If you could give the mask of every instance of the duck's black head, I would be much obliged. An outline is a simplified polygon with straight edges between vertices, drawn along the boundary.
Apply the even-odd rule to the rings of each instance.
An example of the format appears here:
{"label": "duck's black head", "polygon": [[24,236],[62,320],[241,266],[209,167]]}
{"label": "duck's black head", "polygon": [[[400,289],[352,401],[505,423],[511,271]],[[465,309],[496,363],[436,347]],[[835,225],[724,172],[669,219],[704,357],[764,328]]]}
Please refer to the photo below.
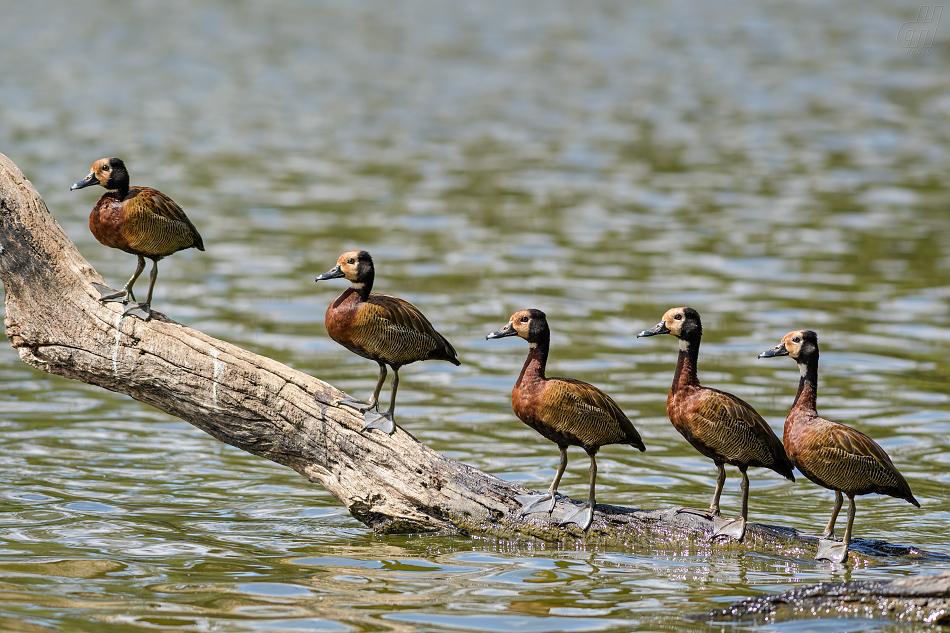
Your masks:
{"label": "duck's black head", "polygon": [[699,313],[695,309],[688,307],[677,307],[667,311],[660,322],[650,330],[645,330],[638,333],[638,337],[652,336],[662,334],[670,334],[682,340],[691,341],[698,341],[702,335],[702,326]]}
{"label": "duck's black head", "polygon": [[375,274],[373,261],[371,255],[365,250],[346,252],[338,258],[336,266],[327,272],[318,276],[315,281],[345,277],[354,288],[360,289],[366,287],[371,288],[374,281]]}
{"label": "duck's black head", "polygon": [[92,165],[90,173],[82,180],[72,185],[70,191],[95,185],[99,185],[110,191],[117,191],[124,192],[129,190],[129,175],[123,161],[118,158],[112,157],[98,160]]}
{"label": "duck's black head", "polygon": [[536,309],[524,309],[513,314],[510,318],[508,324],[501,329],[486,336],[489,339],[517,336],[526,340],[533,346],[540,344],[548,345],[550,338],[550,331],[544,311]]}
{"label": "duck's black head", "polygon": [[810,330],[800,330],[790,332],[784,336],[781,343],[773,348],[759,354],[759,358],[763,358],[788,355],[800,364],[805,364],[816,361],[819,356],[819,351],[817,333]]}

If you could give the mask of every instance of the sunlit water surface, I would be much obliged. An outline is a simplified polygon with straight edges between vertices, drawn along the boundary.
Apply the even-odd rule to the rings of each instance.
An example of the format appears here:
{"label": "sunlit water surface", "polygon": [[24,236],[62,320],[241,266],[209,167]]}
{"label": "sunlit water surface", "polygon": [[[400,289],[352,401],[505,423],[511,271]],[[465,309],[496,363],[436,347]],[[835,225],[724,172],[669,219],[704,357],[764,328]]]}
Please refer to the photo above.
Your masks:
{"label": "sunlit water surface", "polygon": [[[80,251],[115,286],[131,275],[135,258],[99,246],[85,225],[97,193],[67,191],[102,155],[125,157],[135,183],[159,187],[183,206],[202,232],[208,252],[187,251],[163,262],[153,305],[176,320],[301,369],[360,396],[373,390],[377,368],[327,339],[322,313],[345,283],[312,283],[347,248],[366,248],[377,261],[377,289],[412,300],[451,339],[465,364],[423,363],[403,370],[398,421],[438,451],[508,479],[543,488],[555,474],[557,451],[514,418],[507,399],[527,348],[522,340],[485,341],[518,308],[545,309],[554,330],[551,372],[595,382],[622,404],[649,448],[606,447],[599,458],[599,501],[645,508],[708,504],[715,467],[688,447],[664,416],[677,345],[670,337],[635,340],[671,306],[692,305],[704,316],[701,379],[751,401],[779,431],[798,382],[793,361],[755,359],[790,329],[815,328],[822,341],[820,408],[826,416],[858,427],[880,441],[906,476],[923,508],[876,496],[860,498],[856,534],[950,555],[948,299],[949,27],[917,55],[900,45],[898,30],[917,15],[918,5],[871,3],[580,3],[294,2],[39,0],[6,4],[0,20],[0,147],[30,178]],[[286,469],[227,446],[130,398],[33,371],[9,348],[0,353],[0,629],[14,631],[593,631],[738,629],[687,619],[738,599],[818,581],[893,578],[943,570],[945,562],[880,562],[858,569],[769,554],[685,550],[678,556],[597,548],[567,552],[551,546],[451,536],[378,536],[352,518],[329,494]],[[754,470],[750,519],[815,531],[828,519],[832,493]],[[826,621],[742,626],[738,631],[927,631],[880,621]],[[586,457],[574,450],[561,490],[579,498],[586,493]],[[738,507],[738,478],[732,469],[722,504],[728,514]]]}

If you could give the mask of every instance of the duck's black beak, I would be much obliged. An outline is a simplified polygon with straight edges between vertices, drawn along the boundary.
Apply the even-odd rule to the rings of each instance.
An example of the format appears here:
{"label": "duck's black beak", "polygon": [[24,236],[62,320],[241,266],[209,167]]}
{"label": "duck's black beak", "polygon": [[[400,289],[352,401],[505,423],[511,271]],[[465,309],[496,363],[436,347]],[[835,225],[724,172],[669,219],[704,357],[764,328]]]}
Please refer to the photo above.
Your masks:
{"label": "duck's black beak", "polygon": [[769,350],[763,352],[758,355],[758,358],[765,358],[781,356],[787,356],[789,353],[783,342]]}
{"label": "duck's black beak", "polygon": [[499,330],[486,335],[486,339],[494,339],[508,337],[517,335],[517,333],[513,326],[514,325],[510,322],[505,326]]}
{"label": "duck's black beak", "polygon": [[664,334],[668,334],[672,332],[668,329],[663,321],[659,323],[651,329],[642,331],[637,334],[637,338]]}
{"label": "duck's black beak", "polygon": [[316,277],[314,281],[318,281],[345,277],[345,274],[342,270],[339,264],[330,270]]}
{"label": "duck's black beak", "polygon": [[99,182],[94,172],[90,172],[85,179],[77,182],[70,187],[70,191],[80,189],[99,184]]}

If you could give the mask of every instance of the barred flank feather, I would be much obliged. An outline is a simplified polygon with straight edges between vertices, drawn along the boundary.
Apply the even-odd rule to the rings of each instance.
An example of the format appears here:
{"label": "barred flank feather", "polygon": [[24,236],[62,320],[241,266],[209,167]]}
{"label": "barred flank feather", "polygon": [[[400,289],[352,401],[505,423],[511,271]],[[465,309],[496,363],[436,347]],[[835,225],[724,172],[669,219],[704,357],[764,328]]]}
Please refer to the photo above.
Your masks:
{"label": "barred flank feather", "polygon": [[460,366],[455,350],[445,337],[438,333],[421,311],[412,304],[399,298],[381,294],[371,294],[361,307],[352,325],[352,342],[365,350],[370,358],[383,361],[391,366],[399,366],[420,360],[444,360]]}
{"label": "barred flank feather", "polygon": [[132,187],[123,202],[123,220],[122,233],[128,246],[123,250],[155,259],[164,257],[181,250],[193,247],[203,251],[203,242],[196,229],[179,205],[164,194],[154,189],[148,188]]}

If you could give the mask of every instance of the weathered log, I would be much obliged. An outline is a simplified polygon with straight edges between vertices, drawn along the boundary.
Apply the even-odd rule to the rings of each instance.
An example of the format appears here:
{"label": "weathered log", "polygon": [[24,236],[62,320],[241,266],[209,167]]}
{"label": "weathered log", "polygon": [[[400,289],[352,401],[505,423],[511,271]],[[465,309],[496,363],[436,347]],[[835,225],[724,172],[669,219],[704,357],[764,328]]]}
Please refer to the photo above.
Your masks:
{"label": "weathered log", "polygon": [[928,575],[884,581],[851,581],[839,583],[822,583],[803,587],[773,595],[742,600],[724,609],[711,611],[707,619],[719,622],[726,620],[755,622],[774,621],[830,615],[834,617],[846,616],[873,619],[884,617],[910,622],[922,622],[941,625],[950,625],[950,571],[934,575]]}
{"label": "weathered log", "polygon": [[[579,501],[561,500],[551,517],[521,517],[513,497],[530,491],[436,453],[399,428],[392,437],[372,430],[361,434],[362,416],[339,402],[345,395],[333,386],[284,365],[175,322],[156,311],[148,322],[122,314],[121,303],[101,304],[91,282],[104,282],[68,239],[32,185],[8,158],[0,154],[0,276],[6,292],[6,334],[24,362],[41,370],[122,393],[186,421],[223,442],[291,468],[325,487],[355,518],[380,532],[449,531],[507,538],[532,537],[568,545],[605,544],[629,547],[641,542],[656,552],[674,553],[707,548],[763,549],[790,555],[813,557],[817,539],[787,528],[749,524],[745,543],[710,543],[711,521],[672,509],[648,511],[598,504],[593,526],[586,535],[575,527],[561,528],[556,523]],[[856,539],[851,556],[858,562],[874,556],[923,556],[919,550]]]}

